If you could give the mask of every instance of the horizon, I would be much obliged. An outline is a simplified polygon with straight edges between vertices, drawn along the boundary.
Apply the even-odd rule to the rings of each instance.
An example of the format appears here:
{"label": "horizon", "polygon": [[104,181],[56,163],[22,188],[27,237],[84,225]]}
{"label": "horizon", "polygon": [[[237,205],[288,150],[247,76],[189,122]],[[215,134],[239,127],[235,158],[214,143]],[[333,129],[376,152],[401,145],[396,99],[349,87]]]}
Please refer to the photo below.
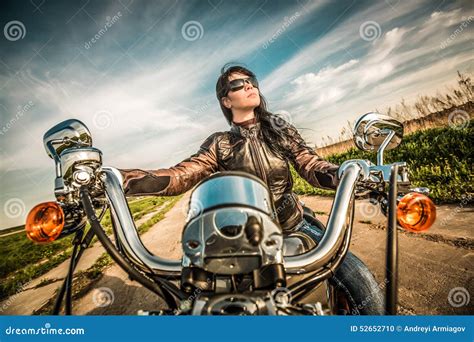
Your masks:
{"label": "horizon", "polygon": [[29,210],[40,201],[54,200],[54,161],[47,156],[42,143],[42,136],[50,127],[68,118],[76,118],[84,122],[91,130],[95,146],[103,151],[104,164],[124,168],[160,168],[172,166],[194,153],[208,135],[228,128],[215,97],[215,82],[223,65],[229,62],[240,62],[256,72],[271,112],[281,113],[298,128],[308,143],[320,145],[325,136],[337,138],[342,127],[363,113],[396,105],[403,99],[411,103],[420,95],[432,95],[456,83],[458,69],[461,73],[473,73],[472,37],[474,10],[468,1],[385,1],[372,4],[368,1],[346,1],[335,3],[327,1],[263,1],[233,2],[165,1],[160,3],[111,1],[96,3],[84,2],[69,4],[58,1],[50,1],[39,4],[9,1],[2,3],[1,20],[3,34],[0,38],[0,157],[1,197],[0,230],[22,225]]}

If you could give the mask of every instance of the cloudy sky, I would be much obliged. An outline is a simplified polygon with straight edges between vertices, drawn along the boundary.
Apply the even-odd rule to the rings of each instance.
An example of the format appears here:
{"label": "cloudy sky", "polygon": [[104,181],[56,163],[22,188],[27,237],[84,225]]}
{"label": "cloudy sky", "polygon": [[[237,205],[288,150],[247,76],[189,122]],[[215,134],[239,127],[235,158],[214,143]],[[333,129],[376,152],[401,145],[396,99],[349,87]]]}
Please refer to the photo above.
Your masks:
{"label": "cloudy sky", "polygon": [[62,120],[75,117],[87,124],[93,135],[94,146],[103,151],[105,164],[120,167],[158,168],[172,166],[196,151],[205,138],[214,132],[229,129],[215,98],[214,87],[221,67],[228,62],[243,63],[257,74],[271,111],[285,113],[310,143],[320,143],[323,136],[337,137],[342,127],[363,113],[398,103],[402,97],[409,101],[419,94],[430,94],[455,82],[456,71],[473,72],[473,44],[474,10],[472,1],[421,0],[351,1],[229,1],[225,0],[193,1],[70,1],[33,0],[29,1],[2,1],[0,11],[0,139],[0,228],[22,224],[28,211],[37,202],[53,199],[54,163],[44,152],[42,137],[46,130]]}

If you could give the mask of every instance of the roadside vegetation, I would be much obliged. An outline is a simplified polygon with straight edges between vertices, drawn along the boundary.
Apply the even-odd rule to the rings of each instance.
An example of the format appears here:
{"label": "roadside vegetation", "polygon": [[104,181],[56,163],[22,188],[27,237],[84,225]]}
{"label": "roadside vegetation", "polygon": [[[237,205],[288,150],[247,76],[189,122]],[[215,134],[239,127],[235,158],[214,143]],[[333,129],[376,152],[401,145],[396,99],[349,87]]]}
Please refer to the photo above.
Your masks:
{"label": "roadside vegetation", "polygon": [[[72,251],[72,242],[73,236],[69,236],[51,243],[45,244],[36,244],[29,240],[24,233],[19,233],[6,236],[0,238],[3,247],[0,251],[0,300],[5,298],[23,289],[32,280],[46,273],[50,270],[69,258]],[[130,202],[130,209],[135,220],[138,220],[146,214],[154,211],[161,207],[159,211],[139,227],[139,232],[144,233],[154,224],[163,218],[165,213],[173,206],[180,197],[146,197],[136,200]],[[108,233],[112,233],[111,221],[109,212],[107,212],[102,219],[102,224]],[[97,240],[93,240],[92,244]]]}

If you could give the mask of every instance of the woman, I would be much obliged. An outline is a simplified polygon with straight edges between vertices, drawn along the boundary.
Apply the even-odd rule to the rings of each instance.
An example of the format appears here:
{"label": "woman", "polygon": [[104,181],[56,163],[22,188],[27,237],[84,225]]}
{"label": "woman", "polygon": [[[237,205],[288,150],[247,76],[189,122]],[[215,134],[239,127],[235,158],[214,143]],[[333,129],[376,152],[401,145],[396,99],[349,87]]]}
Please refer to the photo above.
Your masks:
{"label": "woman", "polygon": [[[124,178],[124,190],[126,195],[177,195],[188,191],[201,180],[215,172],[228,170],[248,172],[262,179],[268,186],[274,200],[279,222],[284,232],[301,231],[318,241],[322,238],[322,231],[309,224],[303,217],[303,207],[292,190],[293,184],[289,164],[293,165],[298,174],[314,186],[322,188],[335,189],[338,183],[337,174],[338,166],[323,160],[304,141],[295,127],[268,111],[255,76],[250,70],[240,66],[234,66],[222,69],[216,85],[216,95],[225,118],[231,127],[229,131],[214,133],[205,140],[196,154],[168,169],[148,170],[130,169],[120,170]],[[383,314],[384,310],[381,292],[373,276],[363,263],[349,252],[343,263],[331,281],[345,299],[353,314]]]}

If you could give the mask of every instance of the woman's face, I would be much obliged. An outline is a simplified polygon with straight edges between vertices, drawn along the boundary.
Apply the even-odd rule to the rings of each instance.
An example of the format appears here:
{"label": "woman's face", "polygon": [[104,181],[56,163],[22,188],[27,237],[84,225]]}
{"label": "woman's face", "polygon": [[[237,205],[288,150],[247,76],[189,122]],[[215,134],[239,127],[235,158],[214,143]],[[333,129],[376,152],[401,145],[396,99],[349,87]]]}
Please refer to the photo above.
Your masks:
{"label": "woman's face", "polygon": [[[260,105],[260,99],[259,92],[258,88],[254,87],[250,82],[246,82],[243,88],[239,90],[233,91],[229,91],[226,97],[222,99],[224,105],[228,108],[238,110],[252,110]],[[244,74],[238,73],[234,73],[229,76],[229,81],[237,79],[245,79],[250,77]]]}

